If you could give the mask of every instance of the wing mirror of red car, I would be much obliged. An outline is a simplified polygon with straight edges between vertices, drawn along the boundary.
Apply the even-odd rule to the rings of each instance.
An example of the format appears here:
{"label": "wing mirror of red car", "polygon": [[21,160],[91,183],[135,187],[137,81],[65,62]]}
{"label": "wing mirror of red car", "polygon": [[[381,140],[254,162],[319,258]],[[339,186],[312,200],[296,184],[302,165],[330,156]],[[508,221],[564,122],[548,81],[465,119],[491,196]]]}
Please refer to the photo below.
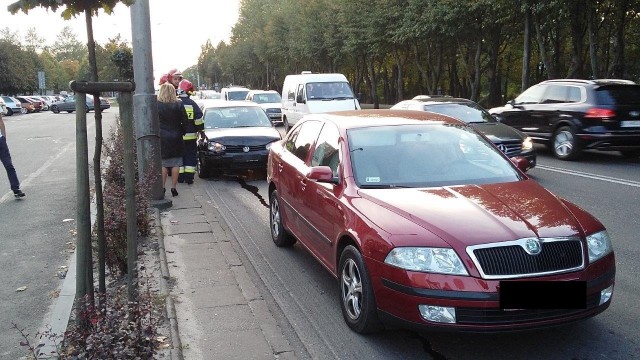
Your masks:
{"label": "wing mirror of red car", "polygon": [[333,183],[337,183],[333,176],[333,172],[330,167],[326,166],[314,166],[316,167],[311,167],[309,171],[306,176],[308,179],[313,180],[318,182]]}
{"label": "wing mirror of red car", "polygon": [[517,157],[511,157],[510,159],[514,165],[516,165],[517,168],[523,172],[526,172],[529,167],[529,161],[525,157],[519,156],[515,156]]}

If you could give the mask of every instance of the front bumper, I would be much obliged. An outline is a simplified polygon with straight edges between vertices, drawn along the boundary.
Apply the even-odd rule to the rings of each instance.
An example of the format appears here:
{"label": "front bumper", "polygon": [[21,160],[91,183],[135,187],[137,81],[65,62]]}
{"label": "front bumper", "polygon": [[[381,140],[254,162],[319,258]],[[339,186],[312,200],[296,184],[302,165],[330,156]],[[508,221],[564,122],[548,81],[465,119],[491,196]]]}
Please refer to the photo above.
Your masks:
{"label": "front bumper", "polygon": [[280,113],[267,113],[268,118],[274,123],[278,122],[282,122],[282,114]]}
{"label": "front bumper", "polygon": [[[467,276],[454,276],[404,271],[367,258],[367,265],[371,264],[371,274],[379,315],[387,326],[407,328],[419,331],[445,330],[449,331],[488,332],[523,330],[555,326],[595,316],[609,307],[611,299],[600,305],[601,292],[615,284],[615,258],[611,255],[581,271],[538,278],[528,278],[522,280],[539,281],[549,280],[560,281],[585,281],[587,290],[586,299],[587,307],[582,309],[500,309],[500,280],[488,280]],[[419,305],[455,308],[456,323],[444,323],[428,321],[423,318],[419,309]]]}
{"label": "front bumper", "polygon": [[241,170],[266,170],[268,157],[268,150],[259,150],[261,151],[256,151],[236,153],[229,153],[215,154],[211,152],[203,153],[200,155],[204,166],[209,170],[218,171]]}

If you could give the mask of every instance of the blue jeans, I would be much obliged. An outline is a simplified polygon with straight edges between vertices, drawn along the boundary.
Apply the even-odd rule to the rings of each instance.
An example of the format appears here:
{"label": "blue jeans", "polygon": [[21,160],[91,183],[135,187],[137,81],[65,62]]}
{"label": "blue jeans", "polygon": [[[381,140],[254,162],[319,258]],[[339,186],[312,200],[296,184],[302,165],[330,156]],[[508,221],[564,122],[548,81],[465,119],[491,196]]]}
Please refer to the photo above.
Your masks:
{"label": "blue jeans", "polygon": [[6,142],[6,139],[3,135],[0,139],[0,160],[4,166],[6,170],[9,181],[10,182],[11,190],[15,191],[20,189],[20,186],[16,171],[12,163],[11,155],[10,154],[9,149]]}

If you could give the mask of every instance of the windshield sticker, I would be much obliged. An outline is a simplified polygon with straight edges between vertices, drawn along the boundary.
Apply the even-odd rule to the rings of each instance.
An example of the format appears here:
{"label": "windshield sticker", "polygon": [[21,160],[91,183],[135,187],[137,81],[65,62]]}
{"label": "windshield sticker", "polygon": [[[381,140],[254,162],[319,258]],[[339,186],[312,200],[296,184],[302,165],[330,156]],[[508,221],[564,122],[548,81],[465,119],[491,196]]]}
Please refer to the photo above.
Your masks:
{"label": "windshield sticker", "polygon": [[366,177],[365,180],[365,182],[370,183],[379,183],[380,181],[380,177]]}

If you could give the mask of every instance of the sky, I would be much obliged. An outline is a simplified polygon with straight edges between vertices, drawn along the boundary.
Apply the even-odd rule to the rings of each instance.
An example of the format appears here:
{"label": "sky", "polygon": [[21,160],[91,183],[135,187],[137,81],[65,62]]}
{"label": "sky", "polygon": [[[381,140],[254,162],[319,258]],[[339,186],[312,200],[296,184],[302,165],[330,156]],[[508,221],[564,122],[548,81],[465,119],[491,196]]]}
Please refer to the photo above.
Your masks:
{"label": "sky", "polygon": [[[202,47],[209,38],[215,47],[219,41],[228,41],[231,35],[231,31],[238,18],[240,0],[149,0],[154,76],[157,81],[161,75],[174,67],[181,71],[196,64]],[[45,39],[46,45],[53,45],[57,36],[65,26],[70,26],[81,42],[86,44],[87,40],[84,15],[65,21],[61,16],[61,9],[54,13],[41,8],[30,10],[28,16],[21,12],[13,16],[7,10],[7,6],[17,0],[0,0],[0,30],[9,27],[12,32],[18,32],[22,43],[29,27],[35,27],[39,36]],[[111,15],[100,12],[98,16],[93,18],[94,37],[96,42],[103,44],[120,34],[121,38],[131,43],[131,17],[130,8],[119,3]],[[191,79],[195,85],[198,79]]]}

